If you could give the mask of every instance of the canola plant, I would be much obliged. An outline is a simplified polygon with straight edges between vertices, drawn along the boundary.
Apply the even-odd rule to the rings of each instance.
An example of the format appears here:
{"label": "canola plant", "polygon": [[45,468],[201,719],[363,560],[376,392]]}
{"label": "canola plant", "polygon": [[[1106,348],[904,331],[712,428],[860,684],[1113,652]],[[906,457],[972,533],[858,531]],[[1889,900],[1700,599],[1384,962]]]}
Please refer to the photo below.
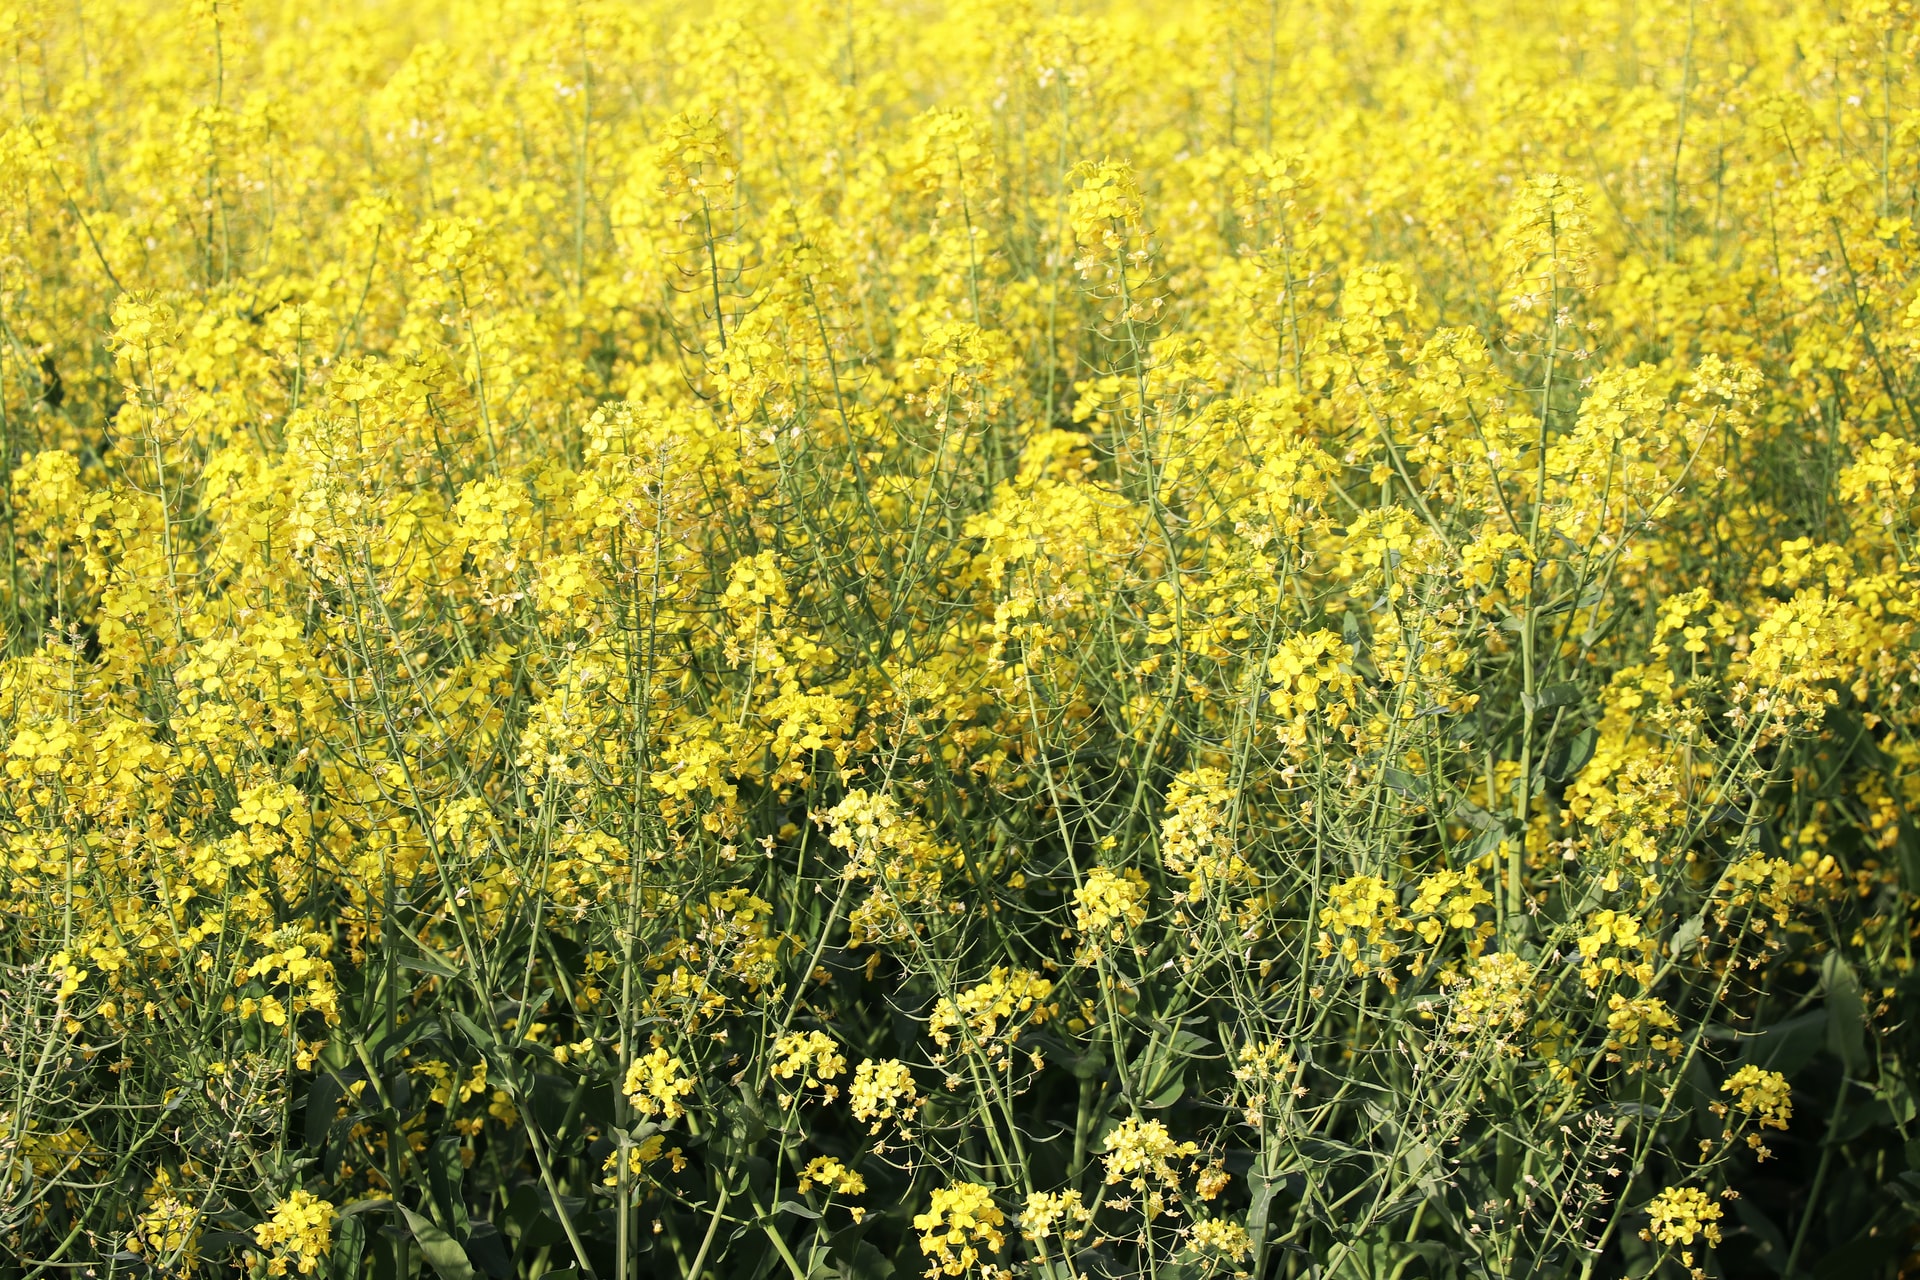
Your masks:
{"label": "canola plant", "polygon": [[1894,1276],[1920,1240],[1914,892],[1920,887],[1920,253],[1920,21],[1910,0],[833,0],[446,0],[14,0],[0,18],[0,1276],[499,1280],[1293,1278]]}

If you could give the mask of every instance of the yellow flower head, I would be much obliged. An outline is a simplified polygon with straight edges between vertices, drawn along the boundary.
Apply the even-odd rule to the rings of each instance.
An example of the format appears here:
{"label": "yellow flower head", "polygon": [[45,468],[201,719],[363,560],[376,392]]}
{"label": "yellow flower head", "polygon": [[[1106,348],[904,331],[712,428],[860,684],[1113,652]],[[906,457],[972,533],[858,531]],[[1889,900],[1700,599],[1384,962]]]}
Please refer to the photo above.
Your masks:
{"label": "yellow flower head", "polygon": [[1734,1107],[1744,1114],[1755,1117],[1761,1126],[1785,1130],[1792,1116],[1791,1090],[1783,1074],[1748,1064],[1740,1068],[1723,1083],[1721,1092],[1735,1094]]}
{"label": "yellow flower head", "polygon": [[1663,1189],[1649,1204],[1650,1232],[1653,1238],[1666,1245],[1692,1245],[1698,1235],[1708,1246],[1717,1246],[1722,1238],[1718,1224],[1723,1215],[1721,1207],[1703,1191],[1690,1187]]}
{"label": "yellow flower head", "polygon": [[996,966],[986,980],[938,1002],[929,1021],[929,1031],[940,1048],[946,1048],[963,1029],[976,1044],[985,1045],[1001,1033],[1003,1026],[1008,1044],[1017,1039],[1022,1026],[1043,1023],[1058,1010],[1047,1002],[1054,984],[1030,970]]}
{"label": "yellow flower head", "polygon": [[685,1063],[676,1055],[670,1054],[664,1047],[656,1046],[646,1054],[635,1058],[630,1064],[623,1085],[623,1092],[641,1114],[647,1117],[658,1115],[669,1121],[686,1114],[681,1100],[693,1093],[695,1082],[685,1075]]}
{"label": "yellow flower head", "polygon": [[849,1092],[853,1115],[858,1119],[869,1123],[871,1133],[879,1134],[883,1122],[905,1123],[911,1120],[921,1101],[910,1069],[901,1061],[866,1059],[857,1065]]}
{"label": "yellow flower head", "polygon": [[1194,1224],[1190,1239],[1194,1249],[1204,1255],[1221,1258],[1231,1263],[1241,1263],[1252,1253],[1252,1241],[1245,1227],[1238,1223],[1223,1219],[1205,1219]]}
{"label": "yellow flower head", "polygon": [[268,1252],[267,1269],[270,1275],[283,1276],[292,1268],[302,1275],[313,1274],[329,1254],[336,1211],[332,1204],[304,1190],[297,1190],[276,1206],[268,1219],[254,1228],[255,1241]]}
{"label": "yellow flower head", "polygon": [[836,1157],[821,1156],[810,1160],[802,1171],[798,1185],[803,1194],[818,1186],[830,1195],[852,1196],[862,1194],[866,1189],[864,1177],[846,1168]]}
{"label": "yellow flower head", "polygon": [[832,1038],[819,1031],[783,1034],[775,1041],[772,1074],[783,1081],[800,1077],[802,1086],[820,1086],[827,1100],[838,1096],[838,1086],[827,1083],[845,1073],[846,1061]]}
{"label": "yellow flower head", "polygon": [[1180,1177],[1172,1162],[1198,1154],[1199,1146],[1191,1141],[1176,1142],[1162,1122],[1128,1117],[1106,1136],[1104,1163],[1107,1183],[1112,1184],[1127,1182],[1135,1191],[1144,1191],[1155,1185],[1170,1188],[1177,1187]]}
{"label": "yellow flower head", "polygon": [[1129,868],[1119,874],[1104,866],[1090,872],[1074,894],[1076,904],[1075,927],[1090,938],[1105,934],[1111,941],[1120,942],[1128,930],[1138,928],[1146,919],[1145,901],[1148,890],[1146,882],[1139,872]]}
{"label": "yellow flower head", "polygon": [[920,1247],[930,1261],[928,1276],[961,1276],[980,1261],[980,1251],[996,1252],[1004,1246],[1004,1213],[994,1204],[990,1188],[979,1184],[962,1182],[933,1191],[928,1210],[914,1217],[913,1226],[920,1235]]}

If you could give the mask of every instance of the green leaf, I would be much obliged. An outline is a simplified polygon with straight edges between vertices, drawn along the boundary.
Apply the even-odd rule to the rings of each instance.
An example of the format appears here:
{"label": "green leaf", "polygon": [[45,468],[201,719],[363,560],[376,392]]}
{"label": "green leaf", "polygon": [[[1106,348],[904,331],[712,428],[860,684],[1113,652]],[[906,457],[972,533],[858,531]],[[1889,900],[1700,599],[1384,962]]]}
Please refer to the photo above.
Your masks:
{"label": "green leaf", "polygon": [[1169,1052],[1177,1058],[1185,1059],[1213,1046],[1213,1041],[1183,1028],[1175,1032],[1169,1043]]}
{"label": "green leaf", "polygon": [[862,1240],[849,1249],[844,1256],[837,1255],[847,1273],[855,1280],[889,1280],[896,1273],[893,1263],[872,1243]]}
{"label": "green leaf", "polygon": [[557,1143],[564,1144],[567,1131],[578,1114],[583,1086],[579,1082],[547,1072],[536,1072],[532,1075],[524,1106],[545,1135]]}
{"label": "green leaf", "polygon": [[1579,704],[1581,697],[1581,689],[1577,684],[1570,682],[1561,682],[1546,687],[1533,696],[1532,705],[1533,710],[1546,710],[1562,706]]}
{"label": "green leaf", "polygon": [[1792,1077],[1818,1052],[1824,1041],[1824,1034],[1829,1015],[1826,1009],[1816,1009],[1779,1022],[1745,1039],[1741,1058],[1745,1062]]}
{"label": "green leaf", "polygon": [[1824,961],[1823,971],[1828,1017],[1826,1028],[1827,1047],[1843,1062],[1850,1073],[1857,1073],[1867,1065],[1868,1055],[1865,1036],[1865,1003],[1861,983],[1850,963],[1837,952],[1830,952]]}
{"label": "green leaf", "polygon": [[337,1220],[332,1251],[328,1259],[328,1280],[357,1280],[365,1247],[366,1233],[364,1224],[358,1216],[342,1216]]}
{"label": "green leaf", "polygon": [[1462,802],[1453,811],[1452,815],[1477,830],[1501,832],[1506,828],[1503,820],[1472,802]]}
{"label": "green leaf", "polygon": [[1505,837],[1505,831],[1498,828],[1482,832],[1471,844],[1466,856],[1469,861],[1476,860],[1494,852]]}
{"label": "green leaf", "polygon": [[1257,1257],[1261,1257],[1268,1229],[1272,1202],[1283,1185],[1283,1180],[1266,1177],[1257,1167],[1249,1175],[1249,1185],[1252,1195],[1247,1220],[1247,1229]]}
{"label": "green leaf", "polygon": [[1164,1085],[1142,1104],[1149,1109],[1158,1109],[1170,1106],[1184,1095],[1186,1088],[1185,1075],[1183,1071],[1175,1074],[1170,1082]]}
{"label": "green leaf", "polygon": [[504,1237],[496,1225],[488,1220],[472,1223],[463,1245],[470,1260],[492,1280],[507,1280],[514,1273]]}
{"label": "green leaf", "polygon": [[461,1011],[457,1009],[448,1010],[448,1015],[456,1027],[477,1047],[485,1051],[492,1051],[497,1045],[497,1038],[489,1031],[482,1028]]}
{"label": "green leaf", "polygon": [[1082,1055],[1073,1056],[1066,1059],[1066,1064],[1071,1074],[1078,1080],[1095,1080],[1105,1077],[1109,1070],[1108,1059],[1104,1052],[1095,1051]]}
{"label": "green leaf", "polygon": [[371,1280],[400,1280],[396,1256],[401,1250],[405,1242],[403,1236],[396,1230],[382,1233],[379,1246],[372,1250]]}
{"label": "green leaf", "polygon": [[1824,1255],[1813,1269],[1813,1280],[1846,1280],[1851,1277],[1885,1274],[1883,1267],[1905,1249],[1905,1233],[1876,1223]]}
{"label": "green leaf", "polygon": [[1892,1133],[1895,1128],[1893,1110],[1885,1099],[1875,1098],[1861,1104],[1857,1103],[1845,1111],[1843,1121],[1833,1129],[1831,1141],[1836,1145],[1842,1145],[1852,1142],[1874,1129],[1882,1129]]}
{"label": "green leaf", "polygon": [[306,1146],[317,1152],[324,1144],[335,1117],[335,1112],[344,1093],[343,1084],[333,1072],[326,1071],[317,1076],[308,1090],[305,1105]]}
{"label": "green leaf", "polygon": [[1749,1200],[1744,1198],[1733,1202],[1735,1215],[1741,1226],[1754,1237],[1753,1252],[1762,1265],[1777,1273],[1783,1265],[1788,1251],[1785,1240],[1778,1228],[1765,1214],[1754,1208]]}
{"label": "green leaf", "polygon": [[452,979],[460,976],[460,971],[450,960],[429,949],[423,948],[418,955],[398,957],[399,968],[411,971],[427,973],[444,978]]}
{"label": "green leaf", "polygon": [[460,1156],[461,1140],[457,1134],[445,1134],[429,1150],[427,1160],[430,1191],[442,1222],[455,1238],[464,1240],[468,1233],[469,1221],[463,1193],[464,1166]]}
{"label": "green leaf", "polygon": [[377,1038],[367,1044],[368,1056],[385,1071],[400,1051],[423,1037],[439,1035],[441,1028],[436,1018],[423,1018],[397,1026],[388,1034]]}
{"label": "green leaf", "polygon": [[1703,1138],[1714,1138],[1725,1127],[1722,1119],[1714,1113],[1714,1107],[1721,1099],[1714,1079],[1707,1068],[1705,1055],[1695,1055],[1689,1059],[1677,1091],[1677,1100],[1685,1110],[1690,1112],[1699,1136]]}
{"label": "green leaf", "polygon": [[442,1280],[477,1280],[477,1274],[460,1244],[444,1231],[424,1217],[402,1205],[400,1209],[407,1226],[422,1254]]}
{"label": "green leaf", "polygon": [[1596,742],[1596,731],[1591,727],[1586,727],[1565,742],[1556,745],[1549,754],[1543,768],[1544,773],[1548,780],[1557,782],[1567,780],[1579,772],[1592,759]]}
{"label": "green leaf", "polygon": [[737,1141],[750,1146],[760,1143],[766,1136],[768,1129],[755,1107],[744,1098],[731,1098],[723,1105],[723,1114],[726,1118],[728,1133]]}
{"label": "green leaf", "polygon": [[513,1190],[506,1214],[507,1222],[517,1237],[517,1251],[524,1256],[561,1239],[564,1234],[555,1217],[548,1213],[538,1189],[530,1183],[524,1183]]}
{"label": "green leaf", "polygon": [[1418,785],[1416,776],[1405,770],[1390,766],[1383,769],[1381,775],[1383,783],[1389,788],[1405,795],[1413,795]]}

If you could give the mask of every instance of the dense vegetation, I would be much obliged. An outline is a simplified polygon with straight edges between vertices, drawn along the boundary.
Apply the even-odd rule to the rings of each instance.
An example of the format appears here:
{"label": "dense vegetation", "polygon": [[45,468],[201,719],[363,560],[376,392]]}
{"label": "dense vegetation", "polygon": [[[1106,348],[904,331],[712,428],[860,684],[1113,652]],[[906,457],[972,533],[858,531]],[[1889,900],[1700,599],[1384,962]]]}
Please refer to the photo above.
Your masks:
{"label": "dense vegetation", "polygon": [[1917,1242],[1915,890],[1919,888],[1920,22],[1908,0],[1222,0],[725,3],[27,0],[0,10],[0,762],[0,1276],[568,1277],[1404,1277],[1893,1276]]}

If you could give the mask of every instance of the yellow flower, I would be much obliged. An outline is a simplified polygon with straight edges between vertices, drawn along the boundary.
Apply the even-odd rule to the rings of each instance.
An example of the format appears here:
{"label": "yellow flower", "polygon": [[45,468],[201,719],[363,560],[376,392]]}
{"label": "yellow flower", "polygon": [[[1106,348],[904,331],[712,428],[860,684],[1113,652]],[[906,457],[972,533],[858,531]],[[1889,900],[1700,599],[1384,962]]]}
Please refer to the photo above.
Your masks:
{"label": "yellow flower", "polygon": [[1146,882],[1139,872],[1130,868],[1119,874],[1105,867],[1098,867],[1089,872],[1081,886],[1073,893],[1076,905],[1075,927],[1088,936],[1104,934],[1112,941],[1119,942],[1128,930],[1138,928],[1146,919],[1145,901],[1148,890]]}
{"label": "yellow flower", "polygon": [[1336,948],[1356,974],[1367,974],[1373,965],[1389,965],[1400,953],[1401,947],[1391,936],[1408,925],[1400,910],[1398,895],[1379,876],[1359,875],[1333,884],[1327,892],[1328,904],[1320,910],[1319,921],[1323,929],[1319,945],[1322,955],[1329,954]]}
{"label": "yellow flower", "polygon": [[1556,303],[1548,295],[1553,288],[1583,288],[1589,281],[1594,248],[1591,218],[1585,193],[1579,184],[1558,175],[1546,174],[1528,179],[1513,202],[1502,252],[1511,307],[1518,311],[1543,310]]}
{"label": "yellow flower", "polygon": [[1692,1245],[1698,1235],[1708,1246],[1717,1246],[1722,1239],[1718,1223],[1723,1216],[1721,1207],[1701,1190],[1689,1187],[1665,1188],[1647,1205],[1651,1220],[1649,1230],[1653,1238],[1666,1245]]}
{"label": "yellow flower", "polygon": [[199,1212],[173,1192],[170,1175],[162,1170],[147,1192],[147,1206],[139,1216],[134,1230],[125,1241],[129,1251],[140,1255],[163,1274],[184,1276],[197,1268],[201,1225]]}
{"label": "yellow flower", "polygon": [[1128,1183],[1135,1191],[1144,1191],[1154,1184],[1177,1188],[1180,1175],[1172,1166],[1173,1161],[1194,1156],[1199,1150],[1197,1143],[1174,1141],[1162,1121],[1128,1117],[1107,1134],[1104,1143],[1106,1154],[1103,1158],[1106,1180],[1108,1184]]}
{"label": "yellow flower", "polygon": [[830,1101],[838,1095],[838,1086],[826,1084],[846,1071],[846,1061],[831,1038],[819,1031],[783,1034],[775,1040],[772,1073],[776,1078],[787,1080],[800,1076],[803,1086],[820,1086],[825,1098]]}
{"label": "yellow flower", "polygon": [[1635,959],[1635,953],[1644,953],[1648,945],[1638,918],[1630,914],[1603,908],[1587,918],[1584,932],[1577,940],[1578,951],[1583,960],[1582,973],[1588,987],[1596,987],[1609,975],[1633,976],[1643,983],[1651,980],[1652,966],[1643,958]]}
{"label": "yellow flower", "polygon": [[1609,1034],[1607,1044],[1610,1049],[1620,1051],[1638,1046],[1645,1034],[1650,1049],[1676,1057],[1684,1047],[1682,1038],[1668,1033],[1679,1031],[1679,1024],[1670,1010],[1660,998],[1645,995],[1630,998],[1616,991],[1609,999],[1605,1024]]}
{"label": "yellow flower", "polygon": [[1169,787],[1166,812],[1161,828],[1161,855],[1169,870],[1188,878],[1187,901],[1201,903],[1212,893],[1250,887],[1258,882],[1258,872],[1237,852],[1228,823],[1233,796],[1227,775],[1220,769],[1204,767],[1181,772]]}
{"label": "yellow flower", "polygon": [[862,1194],[866,1189],[865,1181],[860,1175],[846,1168],[837,1158],[822,1156],[810,1160],[801,1173],[798,1185],[803,1195],[817,1185],[833,1195],[852,1196]]}
{"label": "yellow flower", "polygon": [[1462,1042],[1482,1038],[1510,1056],[1518,1056],[1521,1050],[1511,1042],[1517,1034],[1528,1027],[1538,1003],[1538,980],[1533,964],[1510,952],[1491,951],[1475,959],[1468,968],[1467,981],[1455,989],[1452,998],[1453,1013],[1448,1027]]}
{"label": "yellow flower", "polygon": [[269,1218],[254,1228],[254,1238],[261,1248],[269,1251],[267,1262],[268,1273],[275,1276],[285,1275],[291,1265],[300,1275],[309,1275],[316,1271],[331,1251],[332,1226],[337,1212],[332,1204],[304,1190],[297,1190],[276,1206]]}
{"label": "yellow flower", "polygon": [[1792,1116],[1791,1088],[1783,1074],[1749,1064],[1741,1067],[1721,1085],[1721,1092],[1735,1094],[1734,1106],[1742,1113],[1755,1117],[1761,1126],[1785,1130]]}
{"label": "yellow flower", "polygon": [[870,1122],[870,1133],[879,1134],[883,1121],[909,1122],[920,1104],[920,1099],[911,1071],[904,1063],[894,1059],[878,1060],[866,1059],[857,1065],[849,1092],[853,1115],[860,1120]]}
{"label": "yellow flower", "polygon": [[1430,873],[1420,881],[1413,901],[1408,909],[1410,917],[1417,921],[1415,929],[1428,944],[1436,943],[1446,929],[1473,931],[1479,924],[1477,908],[1493,903],[1493,896],[1476,875],[1440,868]]}
{"label": "yellow flower", "polygon": [[695,1088],[694,1081],[685,1075],[685,1065],[679,1057],[657,1045],[646,1054],[637,1057],[630,1063],[623,1085],[623,1092],[643,1117],[658,1115],[669,1121],[680,1118],[685,1112],[682,1100],[692,1094]]}
{"label": "yellow flower", "polygon": [[[1281,1195],[1258,1224],[1238,1193],[1333,1108],[1362,1104],[1338,1182],[1354,1214],[1411,1181],[1459,1199],[1498,1163],[1473,1116],[1561,1146],[1560,1112],[1614,1115],[1620,1168],[1566,1203],[1569,1230],[1600,1195],[1688,1175],[1645,1214],[1652,1253],[1703,1248],[1720,1173],[1797,1118],[1785,1078],[1730,1062],[1698,1134],[1645,1113],[1717,1023],[1763,1033],[1824,990],[1848,1038],[1912,1021],[1913,833],[1920,800],[1919,35],[1913,0],[1623,5],[989,0],[944,4],[509,0],[456,6],[188,0],[187,5],[0,4],[14,108],[0,124],[0,924],[0,1133],[33,1185],[0,1186],[9,1254],[206,1275],[247,1151],[320,1191],[260,1190],[231,1269],[316,1280],[332,1268],[326,1204],[421,1195],[418,1171],[448,1153],[595,1142],[625,1215],[574,1214],[583,1266],[621,1229],[662,1236],[762,1119],[808,1201],[860,1215],[884,1164],[914,1186],[935,1271],[1226,1275],[1252,1264],[1250,1240],[1303,1240],[1316,1205]],[[1553,1190],[1526,1213],[1436,1203],[1406,1246],[1510,1260]],[[263,1154],[289,1090],[333,1136],[325,1183]],[[621,1099],[555,1126],[541,1072]],[[733,1276],[771,1242],[716,1225],[703,1265]],[[518,1051],[512,1079],[478,1062],[463,1007]],[[1047,1142],[1074,1142],[1106,1194],[1068,1191]],[[1900,1126],[1860,1108],[1863,1144]]]}
{"label": "yellow flower", "polygon": [[[678,1172],[685,1167],[685,1160],[679,1148],[666,1149],[664,1135],[656,1133],[627,1148],[627,1171],[630,1178],[637,1180],[645,1177],[648,1166],[665,1157],[674,1171]],[[603,1162],[603,1185],[612,1187],[619,1184],[619,1150],[610,1153]]]}
{"label": "yellow flower", "polygon": [[965,1027],[975,1043],[997,1051],[1001,1046],[991,1045],[1005,1024],[1007,1044],[1015,1041],[1023,1025],[1044,1023],[1058,1011],[1046,1001],[1053,991],[1053,982],[1029,970],[996,966],[984,981],[960,992],[957,996],[939,1000],[929,1020],[929,1031],[940,1048],[949,1047],[958,1031]]}
{"label": "yellow flower", "polygon": [[993,1202],[991,1189],[980,1184],[961,1182],[933,1191],[929,1208],[913,1218],[913,1228],[920,1233],[920,1249],[930,1260],[928,1275],[962,1276],[980,1260],[980,1249],[997,1253],[1004,1245],[1004,1214]]}
{"label": "yellow flower", "polygon": [[1243,1262],[1252,1253],[1252,1241],[1243,1225],[1223,1219],[1203,1219],[1193,1225],[1191,1239],[1194,1249],[1203,1254],[1223,1258],[1232,1263]]}
{"label": "yellow flower", "polygon": [[1044,1241],[1056,1235],[1071,1243],[1083,1238],[1094,1214],[1084,1205],[1080,1192],[1070,1190],[1062,1192],[1031,1192],[1026,1205],[1018,1220],[1024,1238],[1034,1242]]}
{"label": "yellow flower", "polygon": [[1126,164],[1109,160],[1081,165],[1074,171],[1075,185],[1069,197],[1068,219],[1078,245],[1087,250],[1098,248],[1110,254],[1123,250],[1129,236],[1141,232],[1143,221],[1143,202],[1131,168]]}

